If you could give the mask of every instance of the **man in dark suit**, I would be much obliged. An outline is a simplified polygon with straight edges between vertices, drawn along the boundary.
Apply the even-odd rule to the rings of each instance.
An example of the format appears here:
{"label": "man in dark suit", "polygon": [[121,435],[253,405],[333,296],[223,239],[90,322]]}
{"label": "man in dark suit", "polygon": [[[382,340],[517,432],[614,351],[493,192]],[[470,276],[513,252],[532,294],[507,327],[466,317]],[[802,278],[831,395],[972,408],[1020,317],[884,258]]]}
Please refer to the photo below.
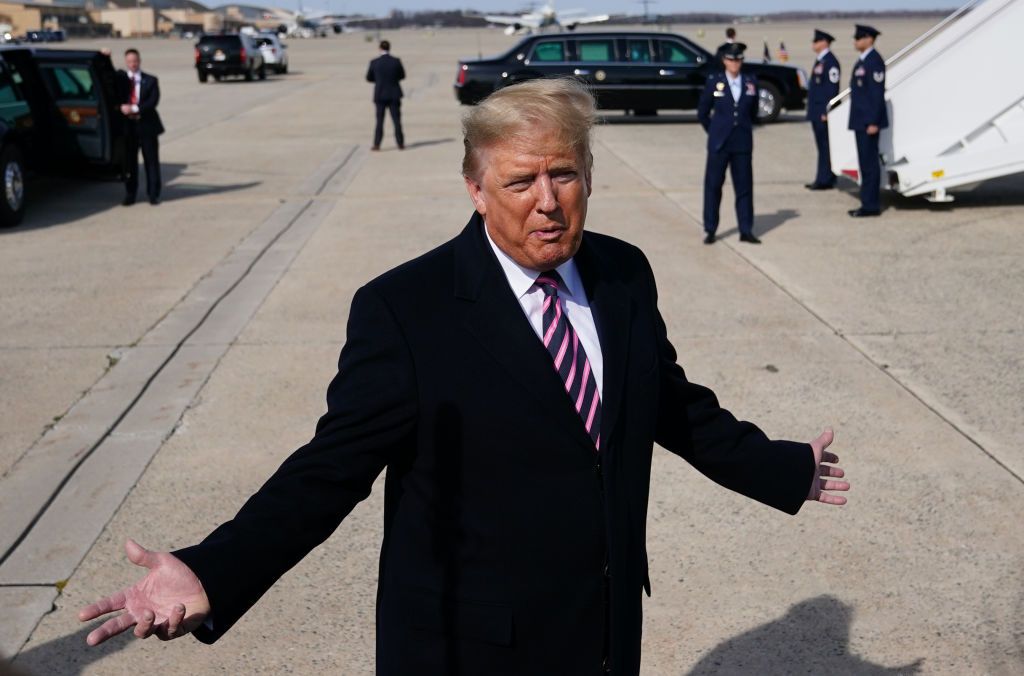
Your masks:
{"label": "man in dark suit", "polygon": [[353,298],[346,342],[314,439],[293,454],[237,514],[198,545],[172,553],[148,551],[129,540],[129,559],[151,570],[141,582],[80,611],[82,621],[126,609],[87,636],[91,646],[133,626],[135,635],[173,638],[193,630],[199,640],[212,643],[225,633],[278,578],[333,532],[386,468],[384,526],[377,598],[377,672],[392,676],[638,674],[640,662],[642,590],[650,591],[645,539],[652,447],[657,442],[722,485],[792,514],[807,500],[841,505],[846,499],[824,492],[849,488],[827,447],[833,438],[828,431],[809,444],[770,440],[757,428],[722,409],[712,391],[687,381],[658,310],[654,277],[645,256],[631,244],[583,230],[591,184],[590,128],[596,118],[593,97],[576,81],[541,79],[501,90],[472,110],[465,119],[463,176],[476,212],[454,240],[367,283]]}
{"label": "man in dark suit", "polygon": [[708,135],[706,168],[704,182],[704,200],[703,215],[705,234],[704,244],[713,244],[716,240],[721,198],[727,168],[731,170],[740,240],[747,243],[760,244],[760,240],[753,234],[753,178],[752,173],[753,125],[757,123],[758,95],[756,80],[753,76],[741,73],[745,47],[744,43],[734,43],[724,50],[723,57],[724,71],[708,77],[698,103],[698,119]]}
{"label": "man in dark suit", "polygon": [[714,58],[715,63],[714,65],[720,70],[724,69],[723,61],[723,57],[726,51],[730,49],[732,45],[736,43],[736,29],[730,26],[725,31],[726,37],[726,41],[717,47]]}
{"label": "man in dark suit", "polygon": [[385,111],[389,112],[394,125],[396,141],[399,149],[404,149],[404,136],[401,123],[401,101],[403,93],[399,82],[405,78],[405,73],[401,60],[390,55],[390,43],[386,40],[380,42],[380,55],[370,62],[365,80],[374,84],[373,100],[376,107],[376,123],[372,150],[379,151],[383,133]]}
{"label": "man in dark suit", "polygon": [[840,69],[839,61],[831,51],[830,46],[834,39],[829,33],[816,29],[812,41],[812,48],[816,54],[816,63],[812,70],[809,84],[806,115],[812,126],[817,152],[817,167],[815,179],[804,187],[811,190],[826,190],[834,188],[836,180],[831,168],[830,151],[828,131],[828,104],[839,93]]}
{"label": "man in dark suit", "polygon": [[888,117],[885,99],[885,77],[886,69],[884,60],[874,48],[875,40],[880,32],[870,26],[855,25],[854,44],[860,55],[854,66],[850,84],[851,100],[848,128],[855,133],[859,166],[861,207],[847,211],[851,217],[872,217],[880,215],[880,190],[881,172],[879,152],[879,135],[881,130],[888,127]]}
{"label": "man in dark suit", "polygon": [[141,59],[138,50],[132,48],[125,51],[125,70],[118,72],[119,91],[121,103],[120,111],[126,118],[126,194],[122,205],[129,206],[135,203],[138,187],[138,155],[141,148],[146,174],[147,195],[152,206],[160,203],[161,181],[158,137],[164,130],[157,108],[160,97],[159,83],[156,77],[141,71]]}

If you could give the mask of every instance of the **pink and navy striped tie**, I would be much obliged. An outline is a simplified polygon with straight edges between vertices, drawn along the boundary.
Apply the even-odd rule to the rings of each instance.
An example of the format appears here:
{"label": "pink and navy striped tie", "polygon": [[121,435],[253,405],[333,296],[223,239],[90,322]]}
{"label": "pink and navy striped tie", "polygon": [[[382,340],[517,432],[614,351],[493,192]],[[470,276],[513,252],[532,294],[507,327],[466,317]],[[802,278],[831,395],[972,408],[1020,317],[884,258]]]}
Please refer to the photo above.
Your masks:
{"label": "pink and navy striped tie", "polygon": [[567,315],[563,300],[558,295],[559,288],[566,288],[560,276],[555,270],[540,274],[535,283],[544,292],[542,335],[544,344],[551,356],[567,392],[596,448],[600,449],[601,402],[596,380],[583,346]]}

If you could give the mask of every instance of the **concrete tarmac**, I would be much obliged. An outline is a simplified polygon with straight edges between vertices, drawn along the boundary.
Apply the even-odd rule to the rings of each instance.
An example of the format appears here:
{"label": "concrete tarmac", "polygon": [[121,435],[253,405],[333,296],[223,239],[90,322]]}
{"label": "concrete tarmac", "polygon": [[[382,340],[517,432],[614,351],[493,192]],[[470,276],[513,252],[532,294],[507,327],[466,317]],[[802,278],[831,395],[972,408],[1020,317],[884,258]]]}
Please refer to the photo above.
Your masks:
{"label": "concrete tarmac", "polygon": [[[497,31],[399,31],[387,35],[409,72],[403,109],[408,148],[399,154],[388,126],[382,153],[369,153],[373,108],[363,75],[376,46],[361,33],[290,43],[291,73],[262,82],[197,83],[190,41],[142,40],[143,68],[161,78],[165,203],[120,208],[120,185],[46,178],[30,185],[31,212],[21,227],[0,233],[0,575],[0,651],[32,674],[127,674],[171,668],[190,673],[373,673],[374,595],[382,524],[381,486],[213,648],[188,638],[168,643],[121,638],[87,649],[76,609],[140,575],[122,554],[127,536],[153,548],[170,549],[197,541],[236,510],[292,450],[310,438],[335,367],[351,294],[371,277],[456,235],[472,212],[460,178],[460,111],[451,88],[458,57],[499,52],[514,41]],[[806,192],[814,164],[812,133],[797,112],[756,131],[754,163],[757,248],[737,242],[730,189],[724,192],[719,245],[700,244],[704,134],[691,113],[638,122],[611,112],[596,133],[594,188],[587,227],[632,241],[646,251],[658,277],[661,310],[690,379],[712,386],[727,407],[778,437],[810,440],[828,425],[855,489],[843,510],[810,505],[793,519],[723,491],[670,453],[655,453],[648,547],[654,596],[645,600],[644,673],[1014,674],[1024,672],[1024,388],[1021,383],[1023,182],[1008,178],[959,195],[950,209],[888,195],[881,219],[851,220],[844,213],[858,204],[854,185],[827,194]],[[793,65],[809,66],[810,23],[740,26],[740,37],[759,55],[761,39],[786,42]],[[928,28],[929,21],[870,21],[883,31],[878,49],[888,55]],[[848,23],[826,22],[844,66],[852,62]],[[700,42],[713,49],[723,27],[705,26]],[[124,51],[125,42],[80,44]]]}

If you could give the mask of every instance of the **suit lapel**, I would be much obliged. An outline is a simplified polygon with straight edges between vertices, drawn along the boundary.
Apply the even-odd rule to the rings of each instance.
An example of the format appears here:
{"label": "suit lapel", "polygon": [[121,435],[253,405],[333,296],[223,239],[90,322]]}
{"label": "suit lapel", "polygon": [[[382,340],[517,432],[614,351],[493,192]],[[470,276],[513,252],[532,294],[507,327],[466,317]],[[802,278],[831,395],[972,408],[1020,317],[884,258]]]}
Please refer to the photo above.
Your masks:
{"label": "suit lapel", "polygon": [[575,258],[597,328],[601,346],[603,366],[603,384],[601,438],[603,442],[611,439],[621,406],[628,358],[632,307],[630,295],[623,281],[614,275],[615,263],[604,258],[592,238],[585,233],[581,247]]}
{"label": "suit lapel", "polygon": [[464,323],[467,329],[516,382],[551,415],[553,421],[564,428],[586,448],[594,449],[580,417],[576,412],[552,363],[551,357],[529,324],[483,234],[483,221],[475,214],[456,242],[456,296],[470,302]]}

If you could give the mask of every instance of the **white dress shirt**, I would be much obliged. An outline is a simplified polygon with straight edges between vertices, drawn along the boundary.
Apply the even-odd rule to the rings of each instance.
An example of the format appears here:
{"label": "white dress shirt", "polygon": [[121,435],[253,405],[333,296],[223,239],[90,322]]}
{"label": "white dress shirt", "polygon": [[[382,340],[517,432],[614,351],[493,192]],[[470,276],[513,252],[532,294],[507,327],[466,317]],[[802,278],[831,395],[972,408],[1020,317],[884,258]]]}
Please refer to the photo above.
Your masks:
{"label": "white dress shirt", "polygon": [[141,99],[141,71],[127,71],[128,77],[133,82],[135,104],[132,104],[132,113],[139,113],[139,106],[138,104]]}
{"label": "white dress shirt", "polygon": [[822,61],[825,56],[830,53],[830,48],[825,48],[817,55],[816,59],[818,62]]}
{"label": "white dress shirt", "polygon": [[867,56],[868,55],[873,51],[875,47],[871,46],[859,54],[859,61],[863,62]]}
{"label": "white dress shirt", "polygon": [[726,74],[726,78],[730,88],[734,101],[738,103],[742,90],[742,75],[738,75],[736,78],[732,78],[730,75]]}
{"label": "white dress shirt", "polygon": [[[556,268],[568,290],[559,289],[558,295],[573,327],[585,351],[594,375],[599,394],[603,401],[603,359],[596,327],[575,261],[571,259]],[[500,264],[511,289],[539,340],[542,340],[544,292],[534,283],[540,273],[521,266],[496,245],[485,226],[486,237]]]}

